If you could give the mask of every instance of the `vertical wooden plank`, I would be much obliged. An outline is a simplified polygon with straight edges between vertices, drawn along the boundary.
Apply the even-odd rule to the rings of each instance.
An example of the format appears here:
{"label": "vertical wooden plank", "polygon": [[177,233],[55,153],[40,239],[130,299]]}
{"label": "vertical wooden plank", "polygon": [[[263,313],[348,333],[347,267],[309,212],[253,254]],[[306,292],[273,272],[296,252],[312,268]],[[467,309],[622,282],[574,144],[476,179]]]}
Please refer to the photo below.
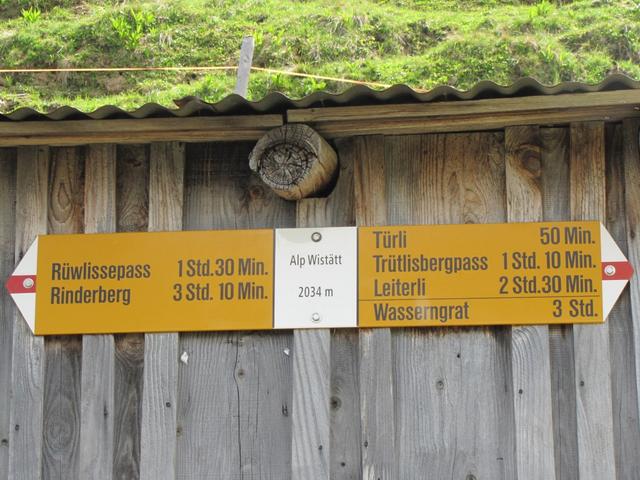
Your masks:
{"label": "vertical wooden plank", "polygon": [[626,218],[626,229],[628,252],[628,259],[636,269],[636,273],[632,278],[629,286],[633,331],[636,383],[636,390],[638,398],[638,408],[640,412],[640,272],[638,272],[640,263],[640,139],[640,120],[626,120],[623,122],[624,136],[623,158],[624,164],[624,186]]}
{"label": "vertical wooden plank", "polygon": [[[640,473],[640,428],[638,416],[638,400],[636,386],[635,352],[633,340],[634,336],[634,328],[628,288],[618,300],[607,320],[610,337],[614,448],[618,478],[632,478]],[[621,124],[608,124],[605,131],[606,147],[605,167],[606,171],[606,227],[623,252],[627,252],[626,216],[624,194],[624,130]]]}
{"label": "vertical wooden plank", "polygon": [[[397,398],[396,407],[396,444],[400,478],[515,478],[514,414],[511,387],[510,335],[508,329],[501,328],[443,329],[403,329],[393,333],[395,360],[394,378]],[[390,223],[480,223],[503,222],[506,214],[504,147],[502,133],[473,133],[465,134],[387,137],[386,141],[385,162],[389,216]]]}
{"label": "vertical wooden plank", "polygon": [[[114,478],[139,478],[140,472],[141,429],[144,352],[145,347],[143,334],[114,335],[115,353],[115,374],[114,381],[115,403],[114,442],[114,459],[113,474]],[[116,147],[116,228],[118,232],[147,231],[148,220],[149,172],[148,145],[125,145]]]}
{"label": "vertical wooden plank", "polygon": [[338,480],[357,480],[362,478],[360,407],[358,364],[358,334],[357,330],[337,329],[332,333],[330,358],[331,364],[331,426],[330,430],[331,440],[331,461],[330,478]]}
{"label": "vertical wooden plank", "polygon": [[[331,445],[330,462],[330,478],[337,480],[358,480],[362,478],[361,441],[360,403],[358,365],[358,331],[354,329],[336,329],[332,332],[330,357],[331,369],[331,392],[330,413],[331,417],[330,438]],[[325,209],[326,223],[335,226],[351,226],[355,224],[354,169],[355,158],[351,139],[344,139],[336,142],[339,161],[339,175],[335,188],[326,200]]]}
{"label": "vertical wooden plank", "polygon": [[117,145],[117,160],[117,200],[116,204],[117,218],[117,228],[119,232],[145,231],[148,229],[149,185],[150,166],[149,159],[149,145]]}
{"label": "vertical wooden plank", "polygon": [[[34,336],[16,308],[14,317],[13,334],[10,412],[9,467],[9,480],[34,479],[41,478],[42,465],[43,412],[44,390],[44,342],[42,337]],[[15,259],[17,264],[38,235],[46,233],[47,225],[47,187],[49,160],[49,149],[45,147],[20,147],[17,154],[16,209],[16,222]]]}
{"label": "vertical wooden plank", "polygon": [[144,335],[138,334],[123,334],[114,336],[115,357],[114,374],[114,388],[115,404],[113,478],[139,478],[140,464],[142,381],[144,350]]}
{"label": "vertical wooden plank", "polygon": [[[609,324],[599,325],[575,325],[573,330],[576,391],[576,404],[578,447],[578,467],[581,480],[592,479],[615,478],[615,460],[613,438],[610,353],[609,344]],[[605,220],[605,208],[604,125],[600,122],[571,124],[570,176],[571,204],[571,215],[574,220]]]}
{"label": "vertical wooden plank", "polygon": [[[329,479],[330,473],[330,386],[331,376],[330,353],[330,332],[327,328],[315,330],[294,330],[293,347],[293,362],[292,435],[292,478]],[[325,199],[303,199],[297,203],[297,227],[318,227],[327,226]]]}
{"label": "vertical wooden plank", "polygon": [[[552,409],[554,436],[556,479],[578,479],[577,454],[577,432],[575,410],[575,387],[573,341],[573,329],[571,325],[555,325],[549,327],[549,337],[551,361]],[[569,132],[567,128],[540,128],[540,134],[542,145],[541,157],[542,161],[543,215],[546,221],[564,221],[570,218],[569,203]]]}
{"label": "vertical wooden plank", "polygon": [[[178,478],[206,477],[213,471],[226,478],[290,478],[291,472],[291,362],[286,353],[291,351],[291,334],[287,332],[186,334],[180,336],[179,354],[188,353],[188,364],[179,364],[178,397],[178,435],[176,469]],[[256,178],[251,175],[246,161],[253,144],[192,144],[187,146],[187,163],[185,175],[184,229],[285,227],[295,225],[295,205],[278,198]]]}
{"label": "vertical wooden plank", "polygon": [[[82,340],[81,405],[80,478],[111,478],[113,472],[115,409],[115,370],[114,339],[113,335],[84,335]],[[116,181],[116,150],[113,144],[87,146],[85,165],[85,212],[84,220],[86,233],[113,232],[116,226],[116,207],[115,203]]]}
{"label": "vertical wooden plank", "polygon": [[[516,441],[516,462],[518,480],[546,478],[555,479],[554,445],[551,400],[551,380],[548,326],[523,326],[512,328],[511,335],[512,369]],[[507,215],[508,222],[542,221],[543,210],[541,176],[542,169],[541,156],[541,143],[538,127],[532,126],[510,127],[505,130]]]}
{"label": "vertical wooden plank", "polygon": [[330,421],[329,414],[330,392],[330,332],[326,329],[315,330],[294,330],[293,366],[292,446],[292,478],[319,479],[328,479],[330,468],[329,464],[330,452]]}
{"label": "vertical wooden plank", "polygon": [[[68,337],[50,337],[45,339],[46,366],[45,371],[43,461],[43,477],[72,479],[78,477],[78,455],[80,435],[80,412],[81,338],[76,336]],[[82,233],[83,229],[84,164],[81,151],[77,148],[68,147],[51,150],[48,208],[48,232],[54,234]]]}
{"label": "vertical wooden plank", "polygon": [[[349,335],[330,334],[329,330],[294,330],[293,367],[292,452],[292,478],[349,478],[349,472],[359,472],[358,450],[359,438],[359,400],[354,394],[354,388],[345,389],[344,385],[348,382],[354,385],[357,378],[347,377],[345,370],[349,368],[355,373],[353,366],[355,359],[353,345],[354,334]],[[353,157],[347,154],[340,159],[339,179],[332,193],[327,198],[303,199],[297,203],[297,226],[302,227],[346,226],[354,224],[353,195]],[[335,357],[329,355],[335,351],[339,354]],[[341,409],[344,400],[346,409]],[[335,379],[340,385],[332,384]]]}
{"label": "vertical wooden plank", "polygon": [[[142,420],[141,464],[140,479],[175,479],[178,360],[178,333],[168,333],[166,334],[145,334],[143,403]],[[185,150],[184,145],[177,143],[164,143],[151,145],[149,197],[149,231],[181,230],[183,213]]]}
{"label": "vertical wooden plank", "polygon": [[[392,373],[393,364],[390,329],[361,329],[359,333],[359,359],[360,405],[362,429],[361,437],[362,457],[362,475],[364,479],[370,480],[398,478],[397,461],[395,442],[394,397],[394,387]],[[395,201],[388,197],[387,188],[385,183],[388,173],[385,168],[385,141],[383,136],[353,137],[354,175],[356,222],[359,226],[385,225],[387,221],[387,203]]]}
{"label": "vertical wooden plank", "polygon": [[[8,478],[9,442],[10,433],[9,428],[9,412],[11,385],[12,336],[14,318],[13,309],[13,301],[5,289],[0,287],[0,479]],[[16,229],[15,207],[16,199],[16,149],[0,149],[0,278],[6,279],[12,273],[14,266],[15,237]]]}

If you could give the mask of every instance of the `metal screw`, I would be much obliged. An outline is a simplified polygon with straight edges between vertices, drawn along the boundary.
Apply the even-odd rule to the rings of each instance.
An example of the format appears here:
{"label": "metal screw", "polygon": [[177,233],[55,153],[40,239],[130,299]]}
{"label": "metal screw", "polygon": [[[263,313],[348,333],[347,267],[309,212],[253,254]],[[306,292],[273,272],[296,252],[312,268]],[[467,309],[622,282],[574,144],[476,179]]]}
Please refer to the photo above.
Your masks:
{"label": "metal screw", "polygon": [[319,313],[313,313],[311,317],[311,320],[315,323],[321,322],[320,321],[321,318]]}
{"label": "metal screw", "polygon": [[313,242],[319,242],[322,238],[322,236],[320,232],[314,232],[313,234],[312,232],[311,238]]}
{"label": "metal screw", "polygon": [[23,286],[25,289],[29,289],[33,287],[34,285],[34,281],[32,278],[28,277],[23,280]]}
{"label": "metal screw", "polygon": [[611,276],[615,275],[616,271],[616,269],[614,265],[607,265],[604,270],[604,271],[607,276]]}

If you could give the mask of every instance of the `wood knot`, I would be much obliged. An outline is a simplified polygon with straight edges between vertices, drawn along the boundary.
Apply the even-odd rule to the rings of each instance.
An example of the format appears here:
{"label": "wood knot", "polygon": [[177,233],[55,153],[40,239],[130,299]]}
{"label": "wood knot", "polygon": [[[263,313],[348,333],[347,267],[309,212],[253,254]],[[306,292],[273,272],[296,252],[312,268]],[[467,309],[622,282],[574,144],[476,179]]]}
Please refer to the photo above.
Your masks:
{"label": "wood knot", "polygon": [[249,165],[252,170],[258,173],[263,182],[273,189],[275,193],[286,199],[292,200],[321,195],[326,192],[334,180],[338,170],[337,154],[327,142],[316,132],[308,126],[301,124],[288,124],[270,131],[258,141],[249,157]]}
{"label": "wood knot", "polygon": [[258,200],[264,197],[264,190],[262,186],[258,185],[253,185],[248,188],[249,197],[253,200]]}
{"label": "wood knot", "polygon": [[341,406],[341,401],[339,397],[333,396],[332,396],[330,400],[331,409],[334,410],[338,410]]}

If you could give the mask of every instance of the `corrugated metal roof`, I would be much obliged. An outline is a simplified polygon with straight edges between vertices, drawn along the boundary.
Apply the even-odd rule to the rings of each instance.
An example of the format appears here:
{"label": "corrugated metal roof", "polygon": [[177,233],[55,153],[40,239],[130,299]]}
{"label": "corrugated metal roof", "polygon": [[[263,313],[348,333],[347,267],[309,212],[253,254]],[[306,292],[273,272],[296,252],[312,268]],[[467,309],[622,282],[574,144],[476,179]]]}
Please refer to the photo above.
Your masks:
{"label": "corrugated metal roof", "polygon": [[621,74],[612,74],[596,85],[576,82],[566,82],[551,86],[544,85],[532,78],[523,78],[508,86],[502,86],[490,81],[481,81],[469,90],[461,91],[449,86],[441,86],[426,92],[417,92],[404,85],[397,85],[381,91],[371,89],[365,86],[355,86],[339,94],[316,92],[300,99],[291,99],[280,93],[272,93],[257,101],[251,102],[236,94],[232,94],[215,103],[208,103],[193,96],[177,102],[183,106],[177,109],[170,109],[154,103],[147,104],[133,111],[125,111],[115,106],[104,106],[92,112],[86,113],[65,105],[46,114],[29,108],[21,108],[9,114],[0,114],[0,121],[39,121],[125,119],[190,117],[205,116],[263,114],[283,113],[288,110],[294,109],[320,107],[416,103],[516,97],[640,89],[640,82]]}

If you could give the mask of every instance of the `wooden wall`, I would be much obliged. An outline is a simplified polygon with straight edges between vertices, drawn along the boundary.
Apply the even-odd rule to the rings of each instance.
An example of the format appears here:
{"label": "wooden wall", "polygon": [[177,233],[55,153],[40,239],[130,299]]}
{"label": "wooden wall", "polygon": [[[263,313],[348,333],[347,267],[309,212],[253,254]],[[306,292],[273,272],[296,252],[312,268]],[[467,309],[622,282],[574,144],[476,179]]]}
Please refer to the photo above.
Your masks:
{"label": "wooden wall", "polygon": [[[636,274],[604,326],[396,329],[120,335],[33,338],[4,290],[0,294],[0,479],[290,479],[559,479],[640,479],[639,371],[640,365],[640,291]],[[6,278],[37,234],[127,231],[344,225],[470,223],[582,219],[603,220],[638,271],[640,263],[640,159],[636,119],[614,124],[592,122],[552,128],[512,127],[497,131],[393,136],[354,136],[334,140],[341,162],[340,180],[330,197],[290,203],[278,198],[248,171],[251,142],[53,147],[36,146],[0,149],[0,278]]]}

